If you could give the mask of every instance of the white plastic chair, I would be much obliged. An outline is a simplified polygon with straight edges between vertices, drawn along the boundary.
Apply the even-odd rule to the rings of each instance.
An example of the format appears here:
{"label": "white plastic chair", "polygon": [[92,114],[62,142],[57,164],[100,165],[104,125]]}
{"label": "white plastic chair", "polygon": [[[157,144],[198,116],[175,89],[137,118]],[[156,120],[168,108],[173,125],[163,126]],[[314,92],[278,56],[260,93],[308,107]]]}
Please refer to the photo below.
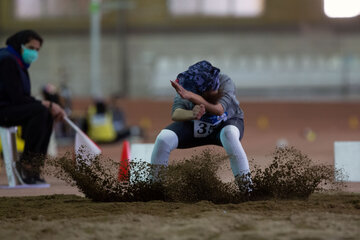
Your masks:
{"label": "white plastic chair", "polygon": [[16,162],[18,157],[17,150],[16,141],[16,137],[17,127],[0,127],[0,132],[2,148],[5,167],[6,172],[8,181],[9,188],[11,188],[16,187],[17,183],[24,185],[24,183],[18,172],[16,168]]}

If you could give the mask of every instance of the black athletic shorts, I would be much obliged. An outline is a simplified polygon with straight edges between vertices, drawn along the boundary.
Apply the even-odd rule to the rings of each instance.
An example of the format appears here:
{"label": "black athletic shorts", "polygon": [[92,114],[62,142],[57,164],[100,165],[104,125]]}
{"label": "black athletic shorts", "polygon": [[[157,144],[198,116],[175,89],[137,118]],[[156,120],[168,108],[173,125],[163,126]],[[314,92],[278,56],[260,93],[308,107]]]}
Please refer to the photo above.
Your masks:
{"label": "black athletic shorts", "polygon": [[221,123],[220,123],[218,127],[214,129],[212,133],[206,137],[200,138],[194,138],[194,125],[193,121],[180,121],[174,122],[166,127],[165,129],[171,130],[177,134],[179,142],[178,143],[178,148],[182,149],[187,148],[206,145],[215,145],[222,146],[220,138],[220,132],[222,128],[228,125],[233,125],[238,128],[240,132],[240,136],[239,140],[241,140],[243,136],[244,132],[244,123],[243,119],[239,118],[231,118]]}

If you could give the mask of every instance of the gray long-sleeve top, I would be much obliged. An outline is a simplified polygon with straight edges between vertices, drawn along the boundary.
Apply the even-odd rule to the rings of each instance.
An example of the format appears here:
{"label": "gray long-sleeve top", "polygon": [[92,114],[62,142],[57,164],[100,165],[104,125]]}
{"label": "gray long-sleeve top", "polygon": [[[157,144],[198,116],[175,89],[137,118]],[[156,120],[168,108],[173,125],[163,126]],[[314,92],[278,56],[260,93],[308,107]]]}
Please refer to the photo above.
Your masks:
{"label": "gray long-sleeve top", "polygon": [[[220,74],[220,80],[219,78],[220,83],[219,90],[223,92],[223,96],[220,98],[219,102],[222,106],[224,110],[228,114],[228,118],[232,118],[235,117],[243,119],[244,118],[244,114],[242,110],[239,105],[239,102],[236,97],[236,90],[235,85],[231,78],[224,74]],[[181,98],[179,94],[176,94],[173,104],[172,109],[172,114],[175,110],[175,109],[179,108],[187,110],[192,110],[194,106],[194,104],[188,100],[184,99]]]}

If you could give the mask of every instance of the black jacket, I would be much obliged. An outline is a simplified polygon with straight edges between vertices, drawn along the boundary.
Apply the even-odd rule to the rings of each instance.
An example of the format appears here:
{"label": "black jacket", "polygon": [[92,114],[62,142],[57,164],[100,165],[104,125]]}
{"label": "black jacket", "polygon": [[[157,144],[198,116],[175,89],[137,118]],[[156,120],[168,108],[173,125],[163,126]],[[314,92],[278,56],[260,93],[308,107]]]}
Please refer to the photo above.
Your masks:
{"label": "black jacket", "polygon": [[33,102],[40,102],[31,96],[30,85],[30,80],[28,72],[26,66],[24,66],[18,56],[12,53],[6,48],[2,48],[0,51],[0,108],[3,107],[13,105],[20,105]]}

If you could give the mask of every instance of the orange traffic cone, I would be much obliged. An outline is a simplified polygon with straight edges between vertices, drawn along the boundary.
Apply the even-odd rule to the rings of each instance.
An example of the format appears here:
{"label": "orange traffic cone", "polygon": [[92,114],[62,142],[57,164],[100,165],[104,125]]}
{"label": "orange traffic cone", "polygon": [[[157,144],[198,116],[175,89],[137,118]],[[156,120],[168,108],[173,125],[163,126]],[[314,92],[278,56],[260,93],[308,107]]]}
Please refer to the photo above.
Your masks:
{"label": "orange traffic cone", "polygon": [[129,168],[130,150],[130,146],[128,141],[124,141],[123,143],[122,154],[121,156],[119,169],[118,176],[118,180],[122,182],[129,181]]}

